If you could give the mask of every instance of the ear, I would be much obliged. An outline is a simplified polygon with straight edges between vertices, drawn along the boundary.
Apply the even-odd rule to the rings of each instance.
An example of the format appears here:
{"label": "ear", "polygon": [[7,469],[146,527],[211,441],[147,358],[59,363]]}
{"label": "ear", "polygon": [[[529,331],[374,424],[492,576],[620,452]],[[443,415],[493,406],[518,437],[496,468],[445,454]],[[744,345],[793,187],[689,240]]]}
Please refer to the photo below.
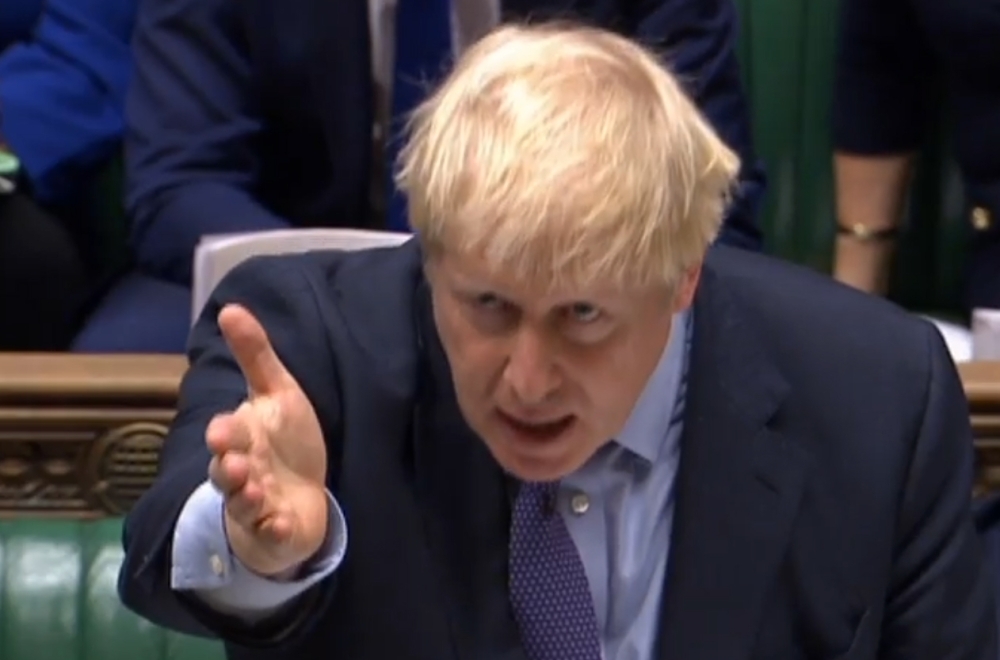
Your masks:
{"label": "ear", "polygon": [[702,264],[700,261],[698,264],[685,270],[678,283],[674,298],[674,313],[688,309],[693,302],[702,269]]}

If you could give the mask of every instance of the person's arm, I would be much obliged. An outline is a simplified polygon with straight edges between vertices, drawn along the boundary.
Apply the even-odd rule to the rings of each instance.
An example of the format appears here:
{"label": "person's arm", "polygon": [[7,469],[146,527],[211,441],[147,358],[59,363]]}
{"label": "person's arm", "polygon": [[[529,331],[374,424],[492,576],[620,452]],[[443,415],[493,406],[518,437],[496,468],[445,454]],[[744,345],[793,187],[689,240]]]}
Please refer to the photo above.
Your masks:
{"label": "person's arm", "polygon": [[233,616],[251,624],[273,617],[294,603],[296,598],[333,573],[343,560],[347,545],[347,530],[345,518],[339,505],[330,493],[329,519],[326,538],[321,549],[312,560],[291,569],[285,574],[272,578],[258,575],[241,563],[231,550],[224,520],[224,497],[207,479],[188,499],[178,518],[172,540],[170,581],[172,590],[191,592],[214,611]]}
{"label": "person's arm", "polygon": [[880,156],[850,154],[839,152],[834,157],[838,226],[833,274],[837,280],[866,292],[884,295],[888,290],[890,262],[896,245],[896,235],[904,204],[914,157],[909,154]]}
{"label": "person's arm", "polygon": [[953,362],[938,332],[928,324],[928,361],[925,396],[914,408],[921,417],[911,448],[895,531],[896,543],[883,621],[879,657],[883,660],[996,660],[998,653],[994,580],[972,521],[970,494],[973,486],[974,452],[966,398]]}
{"label": "person's arm", "polygon": [[832,116],[838,231],[834,264],[834,277],[866,292],[884,293],[915,152],[920,144],[927,116],[925,82],[931,75],[930,57],[910,2],[898,0],[843,0],[841,7],[834,87],[834,103]]}
{"label": "person's arm", "polygon": [[[282,587],[269,589],[266,602],[253,603],[242,600],[254,596],[240,588],[257,589],[261,583],[245,575],[227,594],[225,580],[214,581],[201,573],[205,567],[214,574],[220,564],[231,570],[233,566],[223,552],[221,528],[192,530],[177,526],[183,514],[187,522],[194,522],[199,515],[222,516],[212,499],[212,489],[204,487],[211,455],[206,445],[206,429],[213,416],[236,409],[247,396],[247,383],[220,331],[216,316],[227,303],[241,304],[256,317],[267,332],[272,345],[289,370],[301,377],[303,390],[309,393],[328,447],[337,441],[340,415],[334,366],[323,320],[318,318],[314,290],[297,258],[254,258],[238,266],[220,283],[192,331],[189,352],[190,367],[182,382],[177,414],[162,448],[159,477],[126,516],[123,537],[125,556],[119,576],[119,592],[124,605],[156,624],[192,634],[218,637],[245,645],[290,643],[322,616],[334,593],[335,567],[346,540],[338,513],[332,507],[326,547],[322,548],[301,579],[309,584],[303,589]],[[281,608],[295,598],[294,606]]]}
{"label": "person's arm", "polygon": [[126,204],[133,223],[133,241],[139,263],[152,274],[183,284],[191,284],[193,252],[202,235],[285,228],[289,223],[263,207],[252,195],[260,162],[253,142],[262,125],[252,92],[252,63],[242,35],[241,3],[230,0],[143,0],[137,19],[134,42],[135,71],[127,106],[126,163],[127,167]]}
{"label": "person's arm", "polygon": [[733,0],[631,0],[637,19],[635,38],[663,53],[671,69],[679,78],[700,109],[726,143],[737,152],[741,160],[740,185],[726,218],[719,238],[720,242],[754,250],[762,249],[762,234],[759,223],[758,214],[766,182],[763,168],[754,151],[749,110],[736,53],[736,44],[739,26],[737,12]]}
{"label": "person's arm", "polygon": [[66,199],[103,164],[119,152],[124,127],[123,112],[132,63],[129,42],[135,18],[137,0],[49,0],[30,39],[17,43],[0,53],[0,134],[20,160],[34,196],[41,203],[56,203]]}

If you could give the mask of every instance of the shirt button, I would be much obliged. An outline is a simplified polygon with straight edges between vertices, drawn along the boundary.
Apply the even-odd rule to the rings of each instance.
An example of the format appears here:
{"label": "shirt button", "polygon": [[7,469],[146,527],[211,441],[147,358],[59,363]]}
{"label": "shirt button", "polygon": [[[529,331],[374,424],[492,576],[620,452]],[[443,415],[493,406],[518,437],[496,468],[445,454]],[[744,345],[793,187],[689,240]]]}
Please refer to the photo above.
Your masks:
{"label": "shirt button", "polygon": [[582,516],[588,511],[590,504],[589,498],[586,494],[581,492],[573,495],[570,501],[570,506],[573,513],[578,516]]}
{"label": "shirt button", "polygon": [[210,556],[210,564],[212,572],[217,576],[221,576],[225,573],[225,568],[224,564],[222,560],[217,553]]}

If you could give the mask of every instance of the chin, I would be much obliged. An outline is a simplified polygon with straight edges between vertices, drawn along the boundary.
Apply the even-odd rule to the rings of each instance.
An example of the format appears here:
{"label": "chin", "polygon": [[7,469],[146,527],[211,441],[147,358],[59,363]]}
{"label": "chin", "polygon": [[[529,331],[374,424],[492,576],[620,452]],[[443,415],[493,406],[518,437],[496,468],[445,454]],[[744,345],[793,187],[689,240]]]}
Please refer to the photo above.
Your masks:
{"label": "chin", "polygon": [[536,463],[531,463],[523,461],[514,461],[512,462],[498,461],[507,472],[521,481],[530,482],[547,482],[558,481],[565,477],[574,471],[560,466],[540,465]]}
{"label": "chin", "polygon": [[575,452],[567,452],[554,455],[540,455],[521,451],[505,443],[486,443],[495,459],[504,470],[522,481],[537,482],[558,481],[579,469],[587,460],[591,454],[580,455]]}

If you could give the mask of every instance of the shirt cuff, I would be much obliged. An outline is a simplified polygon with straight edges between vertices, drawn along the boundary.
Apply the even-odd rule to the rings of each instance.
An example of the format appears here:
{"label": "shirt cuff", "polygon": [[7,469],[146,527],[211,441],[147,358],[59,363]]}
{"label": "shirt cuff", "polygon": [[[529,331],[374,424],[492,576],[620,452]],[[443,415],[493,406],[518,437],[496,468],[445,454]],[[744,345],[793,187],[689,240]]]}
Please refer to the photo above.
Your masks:
{"label": "shirt cuff", "polygon": [[347,546],[347,528],[342,509],[328,490],[330,504],[327,536],[315,557],[297,571],[295,580],[277,580],[258,575],[242,564],[230,551],[224,523],[224,498],[207,480],[195,490],[183,507],[174,530],[172,552],[171,589],[192,591],[209,606],[223,613],[254,618],[271,614],[332,573],[342,562]]}

